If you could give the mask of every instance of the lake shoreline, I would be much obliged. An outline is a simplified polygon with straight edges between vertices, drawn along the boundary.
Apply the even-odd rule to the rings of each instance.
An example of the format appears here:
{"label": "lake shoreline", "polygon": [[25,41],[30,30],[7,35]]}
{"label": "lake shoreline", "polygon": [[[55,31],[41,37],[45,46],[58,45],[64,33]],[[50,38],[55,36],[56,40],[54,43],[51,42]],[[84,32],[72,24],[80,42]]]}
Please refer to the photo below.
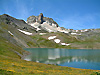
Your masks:
{"label": "lake shoreline", "polygon": [[[86,50],[86,49],[93,50],[100,50],[99,48],[75,48],[76,49],[81,49],[79,50],[83,49]],[[71,49],[69,48],[48,48],[51,49]],[[41,47],[42,50],[43,48],[46,49],[46,47]],[[37,50],[38,46],[37,48],[35,47],[31,47],[34,48],[36,48]],[[25,48],[23,49],[27,49],[29,48]],[[73,49],[74,49],[74,48],[70,48]]]}
{"label": "lake shoreline", "polygon": [[32,54],[28,51],[24,52],[21,54],[19,52],[12,50],[14,52],[22,59],[24,59],[26,56]]}
{"label": "lake shoreline", "polygon": [[[23,56],[26,58],[23,58],[27,61],[33,61],[33,59],[35,63],[36,62],[47,64],[57,64],[61,66],[66,66],[71,67],[85,69],[89,69],[87,68],[93,69],[95,70],[100,69],[98,66],[96,66],[94,65],[98,63],[96,63],[95,60],[99,62],[100,55],[99,57],[100,50],[88,49],[80,49],[82,50],[78,49],[66,49],[52,48],[29,48],[25,49],[25,50],[30,52],[31,54],[27,56],[28,55]],[[77,64],[83,65],[85,65],[81,67]],[[87,67],[83,67],[86,65],[87,65]],[[78,66],[73,65],[76,64]],[[95,59],[96,56],[97,60]],[[92,64],[94,63],[95,61],[95,64]],[[94,62],[89,62],[92,61]],[[93,57],[94,55],[95,57]],[[73,64],[72,63],[73,61]],[[93,66],[95,67],[92,67]]]}

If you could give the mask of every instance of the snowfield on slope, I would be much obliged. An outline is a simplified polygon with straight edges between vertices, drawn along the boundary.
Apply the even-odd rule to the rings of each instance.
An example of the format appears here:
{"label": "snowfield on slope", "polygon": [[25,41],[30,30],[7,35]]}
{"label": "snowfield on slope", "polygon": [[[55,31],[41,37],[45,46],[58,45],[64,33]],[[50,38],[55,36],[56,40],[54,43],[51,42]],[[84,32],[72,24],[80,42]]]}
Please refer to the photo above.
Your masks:
{"label": "snowfield on slope", "polygon": [[14,35],[10,32],[12,31],[8,31],[9,34],[13,36]]}
{"label": "snowfield on slope", "polygon": [[27,35],[32,35],[32,33],[28,32],[18,29],[18,31],[19,31]]}
{"label": "snowfield on slope", "polygon": [[50,40],[55,39],[57,37],[55,36],[51,36],[47,38]]}
{"label": "snowfield on slope", "polygon": [[56,43],[60,43],[61,40],[59,39],[55,39],[54,42]]}

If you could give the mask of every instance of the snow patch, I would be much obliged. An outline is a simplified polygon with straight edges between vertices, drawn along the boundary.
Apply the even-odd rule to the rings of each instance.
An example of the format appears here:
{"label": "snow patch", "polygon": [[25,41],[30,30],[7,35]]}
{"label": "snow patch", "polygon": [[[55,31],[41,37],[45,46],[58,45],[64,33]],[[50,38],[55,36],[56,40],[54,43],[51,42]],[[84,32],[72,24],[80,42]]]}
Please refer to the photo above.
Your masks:
{"label": "snow patch", "polygon": [[46,22],[43,22],[43,24],[41,24],[41,27],[48,31],[49,32],[57,32],[57,27],[51,25]]}
{"label": "snow patch", "polygon": [[68,31],[62,30],[63,31],[58,31],[64,33],[70,33]]}
{"label": "snow patch", "polygon": [[61,43],[61,45],[66,45],[66,43]]}
{"label": "snow patch", "polygon": [[26,21],[25,21],[26,23],[28,22]]}
{"label": "snow patch", "polygon": [[71,33],[72,35],[76,35],[78,33]]}
{"label": "snow patch", "polygon": [[66,46],[69,46],[71,44],[66,44]]}
{"label": "snow patch", "polygon": [[36,28],[36,31],[42,30],[39,28],[40,24],[36,22],[34,23],[28,25],[30,25],[35,28]]}
{"label": "snow patch", "polygon": [[26,58],[23,60],[30,61],[32,60],[28,58]]}
{"label": "snow patch", "polygon": [[9,30],[8,32],[9,34],[13,36],[13,35]]}
{"label": "snow patch", "polygon": [[56,43],[60,43],[61,40],[59,39],[55,39],[54,42]]}
{"label": "snow patch", "polygon": [[69,46],[71,44],[61,43],[61,45]]}
{"label": "snow patch", "polygon": [[19,31],[27,35],[32,35],[32,33],[28,32],[18,29],[18,31]]}
{"label": "snow patch", "polygon": [[39,35],[45,35],[47,33],[39,33]]}
{"label": "snow patch", "polygon": [[69,31],[68,30],[64,30],[60,28],[62,27],[59,27],[56,29],[60,32],[65,33],[69,33]]}
{"label": "snow patch", "polygon": [[36,28],[38,29],[36,31],[42,30],[40,28]]}
{"label": "snow patch", "polygon": [[37,63],[40,63],[38,62],[40,61],[36,60]]}
{"label": "snow patch", "polygon": [[57,37],[55,36],[51,36],[47,38],[50,40],[55,39]]}
{"label": "snow patch", "polygon": [[37,29],[36,31],[37,31],[41,30],[40,26],[41,27],[45,30],[51,33],[52,32],[59,32],[57,31],[64,33],[69,33],[69,31],[68,30],[64,30],[60,27],[57,27],[56,24],[52,23],[52,24],[46,21],[47,22],[43,22],[43,24],[40,24],[36,22],[34,23],[32,23],[28,24]]}

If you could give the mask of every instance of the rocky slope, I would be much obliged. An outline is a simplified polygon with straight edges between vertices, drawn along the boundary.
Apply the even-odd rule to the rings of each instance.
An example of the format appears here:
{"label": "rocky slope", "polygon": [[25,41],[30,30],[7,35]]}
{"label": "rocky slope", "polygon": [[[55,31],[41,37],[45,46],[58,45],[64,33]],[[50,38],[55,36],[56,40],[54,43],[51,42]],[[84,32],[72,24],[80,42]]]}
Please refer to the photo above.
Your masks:
{"label": "rocky slope", "polygon": [[29,36],[25,35],[18,31],[18,29],[26,31],[29,31],[35,33],[35,29],[27,24],[25,21],[16,19],[6,14],[2,15],[0,17],[0,36],[4,38],[13,44],[23,47],[29,47],[27,44],[28,41],[30,41],[34,42],[34,40],[32,40]]}
{"label": "rocky slope", "polygon": [[[17,46],[20,46],[22,48],[28,48],[32,47],[30,48],[35,47],[48,47],[52,48],[56,47],[60,47],[61,45],[56,44],[54,41],[48,40],[48,39],[41,36],[42,33],[43,35],[43,32],[48,33],[47,31],[41,29],[41,31],[37,31],[37,29],[27,24],[25,21],[16,19],[6,14],[2,14],[4,15],[0,15],[0,37],[4,38],[9,42]],[[47,43],[48,41],[48,45]]]}
{"label": "rocky slope", "polygon": [[[36,30],[38,31],[42,29],[48,32],[56,32],[60,31],[60,32],[64,30],[60,27],[59,26],[52,18],[44,17],[42,13],[41,12],[39,16],[31,16],[27,19],[27,23],[32,26],[38,29]],[[67,32],[67,31],[66,30],[66,32]]]}
{"label": "rocky slope", "polygon": [[58,25],[52,18],[44,17],[42,13],[41,12],[39,16],[31,16],[27,19],[27,23],[31,24],[29,23],[35,23],[36,22],[40,24],[44,24],[42,23],[46,22],[50,25],[53,26],[54,24],[57,28],[58,26]]}
{"label": "rocky slope", "polygon": [[99,41],[100,35],[100,29],[86,29],[80,30],[66,29],[62,27],[59,27],[59,26],[54,20],[50,18],[44,17],[42,13],[38,16],[30,16],[27,20],[27,24],[24,20],[20,20],[12,17],[6,14],[0,15],[0,37],[4,38],[9,42],[13,44],[22,48],[35,48],[33,47],[38,48],[36,47],[45,48],[76,48],[87,49],[85,48],[89,49],[87,48],[96,49],[100,49],[99,44],[100,46],[100,39]]}
{"label": "rocky slope", "polygon": [[[44,29],[45,28],[41,28],[41,30],[37,31],[37,28],[31,26],[24,21],[22,20],[16,19],[6,14],[2,14],[4,15],[0,15],[0,75],[28,75],[32,74],[33,75],[53,75],[73,75],[95,75],[100,74],[98,70],[92,70],[78,69],[67,67],[62,67],[54,65],[50,65],[39,63],[29,61],[21,60],[21,59],[24,55],[28,54],[30,54],[21,48],[32,48],[34,47],[39,48],[37,47],[46,48],[83,48],[92,48],[91,41],[92,39],[92,44],[95,44],[100,50],[99,43],[100,33],[99,35],[100,30],[98,29],[86,31],[87,30],[83,30],[83,32],[73,30],[69,30],[70,32],[71,33],[59,32],[55,32],[51,33]],[[44,24],[40,21],[41,22],[36,25],[40,25]],[[64,30],[68,30],[63,28],[62,28]],[[84,47],[87,46],[89,47]]]}

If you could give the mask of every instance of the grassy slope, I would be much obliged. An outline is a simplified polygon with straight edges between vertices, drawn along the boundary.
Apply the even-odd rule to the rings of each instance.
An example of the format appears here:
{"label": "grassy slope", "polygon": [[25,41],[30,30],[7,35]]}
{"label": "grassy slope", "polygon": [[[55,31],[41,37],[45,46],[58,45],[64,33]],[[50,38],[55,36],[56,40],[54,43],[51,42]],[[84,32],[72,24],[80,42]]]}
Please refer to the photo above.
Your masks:
{"label": "grassy slope", "polygon": [[3,75],[8,75],[6,74],[11,75],[34,75],[32,74],[39,75],[67,75],[65,74],[70,75],[88,75],[92,74],[93,75],[97,75],[96,73],[100,72],[96,70],[92,70],[78,69],[66,67],[57,66],[53,65],[48,65],[40,63],[33,62],[22,60],[20,58],[16,53],[11,50],[13,50],[18,52],[22,54],[22,52],[24,52],[24,50],[23,50],[19,47],[15,46],[8,41],[4,39],[1,37],[0,38],[0,74]]}
{"label": "grassy slope", "polygon": [[[67,75],[65,74],[70,75],[91,75],[89,74],[98,75],[96,74],[100,72],[96,70],[92,70],[78,69],[66,67],[57,66],[53,65],[48,65],[39,63],[24,61],[26,60],[21,60],[19,56],[13,51],[15,51],[20,52],[18,53],[23,54],[23,52],[26,52],[23,49],[18,46],[11,43],[7,40],[2,37],[1,37],[3,33],[7,32],[6,31],[0,30],[0,34],[1,32],[0,37],[0,75],[8,75],[6,74],[11,75],[34,75],[32,74],[39,75]],[[37,44],[41,47],[48,47],[53,48],[51,47],[58,48],[71,48],[70,46],[66,47],[67,46],[62,46],[57,44],[52,41],[47,40],[47,37],[53,35],[57,35],[58,38],[63,40],[62,41],[62,42],[69,43],[71,43],[79,41],[74,38],[70,36],[64,35],[66,34],[58,33],[55,34],[53,33],[49,34],[48,34],[44,36],[37,35],[30,37],[33,39],[38,43],[34,43],[30,41],[27,42],[27,43],[29,46],[32,45],[35,47],[37,46],[38,48]],[[6,30],[10,27],[8,26],[3,26],[1,27]]]}
{"label": "grassy slope", "polygon": [[[73,37],[70,36],[62,33],[47,33],[49,34],[41,35],[43,36],[39,35],[31,36],[31,38],[35,40],[41,49],[42,48],[64,48],[71,49],[75,49],[75,47],[67,46],[62,46],[61,44],[57,44],[53,41],[55,40],[48,40],[48,37],[53,36],[57,36],[57,39],[60,39],[62,43],[72,43],[78,41],[78,40]],[[63,37],[62,38],[62,36],[63,36]]]}
{"label": "grassy slope", "polygon": [[77,41],[72,43],[72,47],[77,47],[79,49],[100,49],[100,34],[98,33],[96,34],[92,35],[94,36],[89,37],[83,36],[86,38],[83,40]]}
{"label": "grassy slope", "polygon": [[[39,46],[39,47],[44,48],[60,48],[75,49],[100,49],[100,37],[98,33],[98,37],[96,34],[96,36],[94,35],[90,37],[83,36],[83,35],[79,37],[85,37],[85,39],[84,40],[76,39],[76,36],[68,35],[67,35],[63,33],[49,33],[45,35],[43,35],[41,36],[37,34],[38,35],[32,36],[30,37],[35,40]],[[57,39],[60,39],[62,43],[68,43],[72,45],[69,46],[63,46],[59,44],[57,44],[52,40],[48,40],[48,36],[49,38],[51,36],[57,36]],[[34,47],[36,47],[38,46],[34,43],[30,42],[31,45],[32,43]]]}
{"label": "grassy slope", "polygon": [[[1,21],[0,28],[0,33],[2,33],[2,36],[7,37],[5,38],[9,40],[10,38],[11,37],[11,40],[13,44],[16,44],[20,46],[21,47],[23,47],[30,48],[28,47],[33,48],[39,48],[37,47],[46,48],[61,48],[76,49],[100,49],[100,42],[99,37],[100,39],[99,32],[95,37],[95,35],[90,38],[87,37],[87,38],[83,41],[75,38],[75,36],[69,35],[62,33],[49,33],[45,35],[41,36],[36,33],[34,33],[34,35],[30,37],[18,31],[17,28],[16,28],[11,25],[6,24],[2,22]],[[59,39],[63,40],[61,42],[67,43],[71,43],[71,46],[61,46],[60,44],[56,44],[53,40],[51,41],[48,40],[48,37],[53,35],[56,35],[58,39]],[[6,31],[11,31],[14,35],[16,39],[14,39],[14,37],[9,36],[11,35],[8,36],[9,33]],[[82,36],[84,35],[80,36],[81,37],[85,37],[87,36]],[[92,35],[91,33],[88,35]],[[4,33],[1,32],[4,31]],[[12,40],[13,39],[13,42]]]}

